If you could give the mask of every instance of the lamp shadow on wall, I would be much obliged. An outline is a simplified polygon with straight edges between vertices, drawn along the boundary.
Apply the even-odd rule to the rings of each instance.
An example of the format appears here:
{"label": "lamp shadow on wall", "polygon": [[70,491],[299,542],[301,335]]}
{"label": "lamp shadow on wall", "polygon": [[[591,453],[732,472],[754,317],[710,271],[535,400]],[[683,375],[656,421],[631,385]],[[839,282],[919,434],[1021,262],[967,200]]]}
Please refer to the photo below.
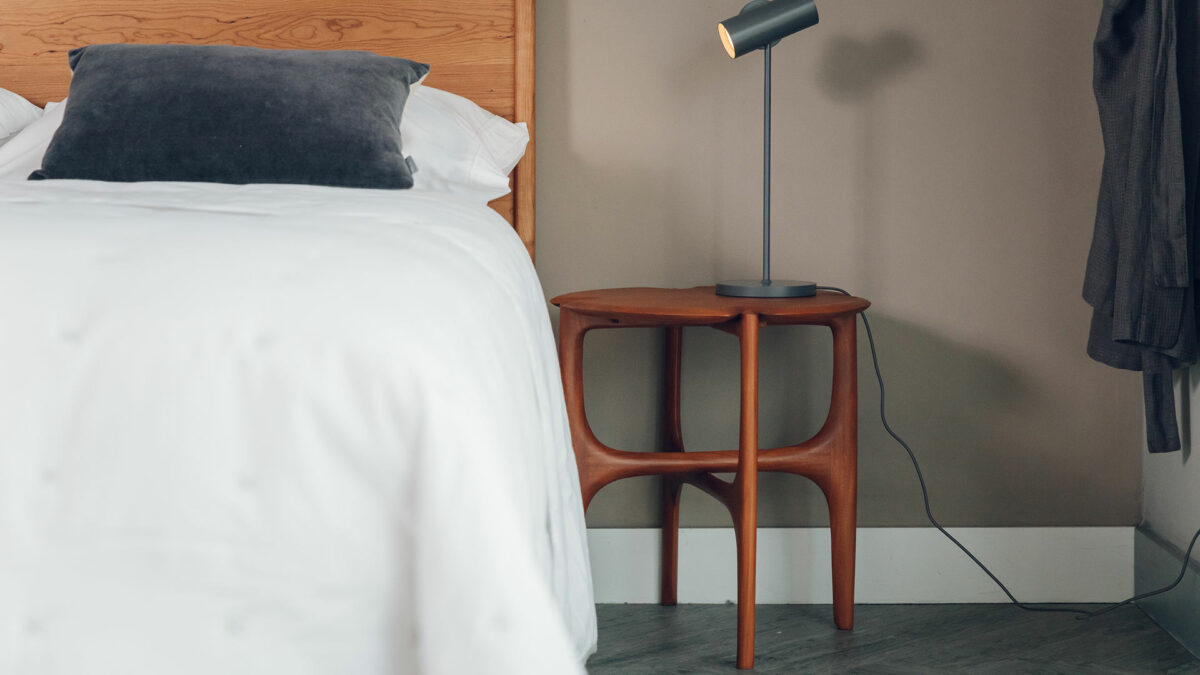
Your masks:
{"label": "lamp shadow on wall", "polygon": [[879,163],[875,158],[881,139],[880,129],[881,125],[880,96],[888,86],[900,80],[923,62],[923,53],[919,42],[911,34],[897,30],[888,30],[866,40],[844,35],[834,37],[822,55],[818,70],[818,85],[821,91],[832,99],[859,108],[860,126],[858,137],[859,213],[857,250],[860,263],[857,278],[862,280],[861,291],[868,293],[878,289],[878,280],[874,271],[883,258],[878,230],[880,211],[880,188],[883,177],[878,169]]}
{"label": "lamp shadow on wall", "polygon": [[[872,311],[871,316],[888,390],[888,415],[895,429],[910,442],[924,464],[935,512],[950,526],[1010,526],[1037,523],[1079,497],[1061,483],[1073,467],[1055,451],[1055,442],[1040,438],[1045,429],[1020,423],[1049,403],[1026,372],[995,353],[948,339],[914,323]],[[816,433],[828,412],[831,381],[831,340],[828,329],[816,327],[770,327],[762,335],[760,422],[762,447],[779,446],[807,439]],[[884,432],[878,418],[879,396],[864,335],[859,350],[860,486],[860,525],[871,527],[923,526],[924,522],[920,492],[905,453]],[[685,443],[691,451],[737,448],[739,374],[737,341],[720,332],[696,328],[684,331],[683,417]],[[651,369],[649,380],[613,378],[613,362],[584,373],[594,430],[601,440],[629,450],[658,450],[661,446],[645,439],[666,434],[658,414],[663,404],[659,355],[663,345],[656,331],[651,350],[636,349],[630,369]],[[827,526],[827,510],[821,492],[805,478],[765,473],[761,479],[760,525],[764,527]],[[659,525],[658,480],[647,478],[619,482],[600,491],[588,513],[593,527],[655,527]],[[684,527],[727,527],[730,517],[716,501],[688,487],[682,517]],[[617,331],[601,331],[593,345],[599,351],[630,350]]]}
{"label": "lamp shadow on wall", "polygon": [[[1036,520],[1063,491],[1058,479],[1067,467],[1055,467],[1053,454],[1037,443],[1033,429],[1010,432],[1042,404],[1030,376],[1004,358],[977,347],[948,339],[918,324],[873,311],[870,316],[888,389],[888,416],[895,429],[910,442],[923,463],[937,513],[952,525],[993,524]],[[825,328],[769,328],[762,336],[775,354],[763,357],[762,386],[775,392],[760,401],[763,446],[779,446],[809,438],[817,432],[829,408],[831,338]],[[879,421],[879,397],[866,340],[860,324],[859,381],[860,523],[869,527],[921,526],[924,522],[920,491],[904,451],[886,435]],[[761,478],[760,518],[762,526],[827,525],[827,510],[821,493],[809,480],[772,473]],[[693,438],[722,434],[726,443],[736,443],[736,389],[737,367],[713,374],[694,373],[699,378],[721,377],[728,396],[723,407],[730,410],[718,429],[714,420],[685,415],[685,433],[694,429]],[[690,500],[684,522],[692,527],[720,522],[721,509],[702,496]],[[736,363],[736,345],[728,344],[724,357],[706,363]],[[1029,508],[1014,507],[1012,495],[1019,491],[1030,494]],[[1029,471],[1035,464],[1049,469],[1043,473]],[[778,341],[768,338],[774,331],[783,334]]]}

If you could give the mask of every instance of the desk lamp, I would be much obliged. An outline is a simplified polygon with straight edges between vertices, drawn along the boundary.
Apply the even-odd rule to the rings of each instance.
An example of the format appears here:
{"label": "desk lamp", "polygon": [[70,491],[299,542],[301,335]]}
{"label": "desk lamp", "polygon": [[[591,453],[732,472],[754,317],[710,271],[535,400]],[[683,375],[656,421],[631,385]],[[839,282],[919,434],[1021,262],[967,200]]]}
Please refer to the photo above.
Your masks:
{"label": "desk lamp", "polygon": [[736,15],[718,24],[720,38],[729,56],[735,58],[759,49],[764,50],[764,113],[763,270],[761,280],[737,280],[718,283],[716,289],[718,295],[745,297],[799,297],[816,295],[816,284],[808,281],[786,281],[772,280],[770,276],[770,212],[771,178],[770,144],[771,134],[771,50],[781,39],[814,25],[819,21],[815,0],[752,0]]}

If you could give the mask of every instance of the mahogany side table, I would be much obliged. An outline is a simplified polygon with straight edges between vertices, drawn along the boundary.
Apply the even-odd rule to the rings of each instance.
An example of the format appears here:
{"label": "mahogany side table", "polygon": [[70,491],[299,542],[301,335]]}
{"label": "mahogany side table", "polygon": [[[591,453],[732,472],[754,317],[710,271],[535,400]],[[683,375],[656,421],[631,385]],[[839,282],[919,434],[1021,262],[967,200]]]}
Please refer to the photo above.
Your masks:
{"label": "mahogany side table", "polygon": [[[711,286],[687,289],[631,288],[586,291],[561,295],[551,301],[561,309],[559,347],[563,384],[585,509],[602,486],[625,477],[663,475],[662,581],[661,603],[676,604],[680,491],[684,483],[692,484],[722,502],[732,514],[736,536],[738,587],[737,667],[754,667],[755,577],[757,510],[757,476],[759,471],[787,472],[811,478],[823,491],[830,511],[833,579],[833,614],[838,629],[853,628],[857,483],[857,370],[856,317],[870,305],[865,299],[822,291],[813,297],[760,299],[717,296]],[[667,447],[662,452],[626,452],[604,445],[593,433],[585,416],[582,365],[584,335],[592,329],[659,326],[667,328],[665,419],[668,432]],[[803,443],[773,449],[758,448],[758,335],[763,325],[823,325],[832,329],[834,358],[831,406],[819,433]],[[707,326],[736,335],[740,341],[741,373],[740,441],[738,451],[683,451],[680,405],[683,327]],[[735,473],[732,483],[716,477],[713,473]]]}

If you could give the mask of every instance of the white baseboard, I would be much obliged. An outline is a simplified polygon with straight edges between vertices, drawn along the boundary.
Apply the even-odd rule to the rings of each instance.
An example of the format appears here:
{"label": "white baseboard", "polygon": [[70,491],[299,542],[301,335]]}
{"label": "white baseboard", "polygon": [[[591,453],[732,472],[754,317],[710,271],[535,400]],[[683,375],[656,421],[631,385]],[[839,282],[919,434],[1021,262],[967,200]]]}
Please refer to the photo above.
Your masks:
{"label": "white baseboard", "polygon": [[[1134,589],[1134,526],[1122,527],[955,528],[950,531],[978,556],[1024,602],[1115,602],[1131,596]],[[993,582],[940,533],[931,528],[859,528],[857,542],[856,602],[868,604],[913,603],[992,603],[1008,601]],[[757,597],[758,604],[823,604],[831,602],[830,534],[826,528],[771,528],[758,532]],[[596,603],[656,603],[659,589],[660,533],[655,529],[593,529],[588,531]],[[736,598],[736,561],[732,528],[680,530],[679,599],[680,603],[723,603]]]}

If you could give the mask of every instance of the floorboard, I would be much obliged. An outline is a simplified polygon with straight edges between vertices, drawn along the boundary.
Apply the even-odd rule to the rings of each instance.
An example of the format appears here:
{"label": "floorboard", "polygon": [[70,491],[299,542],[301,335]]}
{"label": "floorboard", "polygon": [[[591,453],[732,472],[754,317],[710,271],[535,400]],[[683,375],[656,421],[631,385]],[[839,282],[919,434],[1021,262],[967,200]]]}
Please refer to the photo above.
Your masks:
{"label": "floorboard", "polygon": [[[929,673],[933,672],[1012,673],[1200,673],[1200,661],[1133,605],[1090,620],[1078,621],[1071,615],[1025,612],[1010,605],[858,605],[854,631],[836,631],[829,606],[805,605],[764,605],[757,608],[756,673]],[[735,605],[681,605],[670,609],[653,605],[598,605],[600,650],[587,662],[590,675],[620,674],[729,673],[734,670]]]}

